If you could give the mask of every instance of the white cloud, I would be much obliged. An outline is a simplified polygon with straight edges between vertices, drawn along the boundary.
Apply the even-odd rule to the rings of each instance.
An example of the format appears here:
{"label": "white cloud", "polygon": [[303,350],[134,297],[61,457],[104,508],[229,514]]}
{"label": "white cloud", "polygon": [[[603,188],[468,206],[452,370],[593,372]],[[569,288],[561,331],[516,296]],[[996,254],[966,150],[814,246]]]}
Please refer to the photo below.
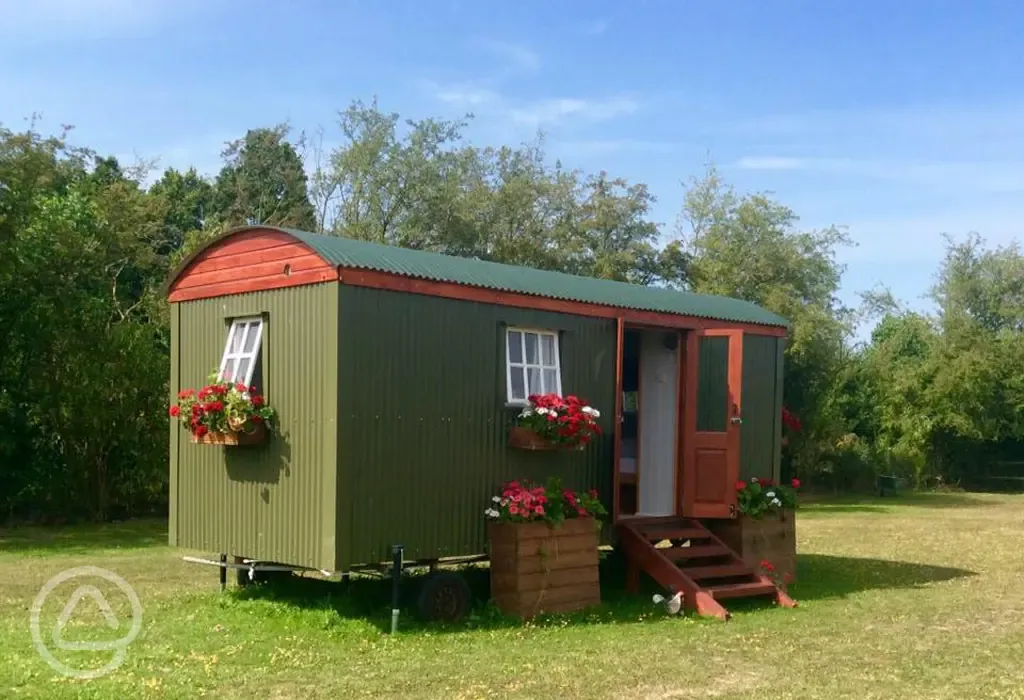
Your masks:
{"label": "white cloud", "polygon": [[734,164],[738,169],[773,171],[804,171],[885,181],[910,186],[946,191],[972,190],[989,193],[1009,193],[1024,192],[1024,157],[1017,161],[913,161],[894,159],[812,158],[780,156],[746,156],[738,159]]}
{"label": "white cloud", "polygon": [[750,156],[746,157],[742,157],[736,161],[736,167],[747,170],[799,170],[807,168],[806,159],[788,157],[772,156],[761,157]]}
{"label": "white cloud", "polygon": [[599,99],[561,98],[538,100],[511,108],[508,113],[513,121],[527,126],[536,127],[556,124],[572,119],[591,122],[604,121],[634,113],[639,109],[639,103],[632,98],[619,96]]}
{"label": "white cloud", "polygon": [[537,71],[541,65],[541,59],[539,55],[525,45],[490,39],[478,38],[471,41],[471,46],[478,48],[491,54],[515,68],[528,71]]}
{"label": "white cloud", "polygon": [[428,83],[427,87],[436,99],[442,102],[455,105],[461,108],[472,108],[488,104],[493,104],[501,101],[501,96],[492,90],[467,84],[459,84],[444,86],[440,86]]}
{"label": "white cloud", "polygon": [[573,122],[601,122],[632,114],[640,109],[640,102],[635,98],[623,95],[597,98],[567,97],[519,100],[510,98],[490,88],[473,83],[440,84],[426,81],[423,86],[435,100],[459,109],[471,111],[479,117],[492,118],[515,126],[533,129]]}
{"label": "white cloud", "polygon": [[583,23],[580,28],[581,33],[590,36],[598,36],[605,33],[610,28],[610,24],[607,20],[601,19]]}

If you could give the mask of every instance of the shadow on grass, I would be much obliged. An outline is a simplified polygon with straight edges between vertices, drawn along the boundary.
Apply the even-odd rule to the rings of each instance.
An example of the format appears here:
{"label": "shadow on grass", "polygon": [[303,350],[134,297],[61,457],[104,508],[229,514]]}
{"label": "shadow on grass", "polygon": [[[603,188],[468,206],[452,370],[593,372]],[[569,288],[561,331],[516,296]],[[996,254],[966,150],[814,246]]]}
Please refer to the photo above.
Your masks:
{"label": "shadow on grass", "polygon": [[960,492],[906,492],[889,496],[865,495],[843,495],[837,496],[815,495],[801,498],[800,513],[821,514],[860,513],[887,513],[898,507],[933,508],[992,506],[992,501],[978,498],[969,494]]}
{"label": "shadow on grass", "polygon": [[135,520],[119,523],[107,523],[91,525],[47,526],[28,526],[0,529],[0,553],[30,554],[34,551],[47,554],[72,554],[98,550],[147,548],[167,545],[167,520],[154,518]]}
{"label": "shadow on grass", "polygon": [[[903,562],[812,554],[798,555],[798,583],[791,587],[791,595],[799,602],[840,598],[863,591],[874,590],[917,588],[931,583],[977,575],[967,570]],[[261,600],[307,609],[331,611],[340,618],[361,620],[383,632],[390,629],[391,578],[354,577],[345,583],[304,577],[290,577],[261,585],[247,587],[232,594],[241,600]],[[662,618],[664,614],[650,597],[661,589],[646,576],[642,577],[642,594],[630,595],[625,592],[625,564],[620,555],[612,552],[601,563],[601,606],[579,613],[538,617],[531,623],[536,626],[561,626],[569,624],[638,624]],[[482,566],[468,566],[459,569],[471,588],[476,602],[470,614],[462,622],[451,624],[426,623],[418,616],[416,599],[424,573],[407,574],[403,577],[400,626],[402,632],[429,630],[433,632],[454,632],[477,629],[520,628],[524,623],[517,619],[505,617],[495,608],[487,603],[489,586],[488,569]],[[735,613],[752,612],[770,607],[764,599],[729,600],[729,610]]]}
{"label": "shadow on grass", "polygon": [[[390,631],[392,581],[389,577],[352,576],[348,581],[338,582],[308,577],[293,576],[236,590],[232,595],[241,600],[262,600],[308,609],[329,610],[344,618],[361,620],[383,631]],[[660,590],[651,580],[644,580],[642,595],[632,596],[625,593],[625,563],[617,552],[609,552],[600,566],[602,605],[581,612],[537,617],[531,623],[536,626],[561,626],[567,624],[641,623],[662,617],[664,613],[652,601],[651,596]],[[484,566],[466,566],[456,569],[468,583],[474,599],[473,607],[465,619],[457,623],[446,624],[425,622],[418,615],[417,596],[427,573],[418,571],[403,575],[400,626],[402,632],[428,629],[432,632],[455,632],[476,629],[497,629],[523,627],[523,621],[505,616],[489,603],[489,570]]]}
{"label": "shadow on grass", "polygon": [[957,568],[866,558],[843,557],[817,554],[799,554],[797,558],[797,583],[792,586],[791,594],[798,600],[813,600],[839,598],[863,591],[873,590],[918,588],[928,584],[977,575],[976,572]]}

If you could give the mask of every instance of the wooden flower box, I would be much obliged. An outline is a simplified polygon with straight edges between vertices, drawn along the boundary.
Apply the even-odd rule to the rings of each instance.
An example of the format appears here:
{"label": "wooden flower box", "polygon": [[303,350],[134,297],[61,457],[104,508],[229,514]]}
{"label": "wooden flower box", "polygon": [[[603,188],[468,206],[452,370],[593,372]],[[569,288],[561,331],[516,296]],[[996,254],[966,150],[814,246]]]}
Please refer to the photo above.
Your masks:
{"label": "wooden flower box", "polygon": [[562,613],[580,610],[601,603],[598,566],[599,521],[591,517],[566,520],[557,528],[543,522],[529,523],[489,523],[491,596],[495,603],[505,614],[526,619],[545,613]]}
{"label": "wooden flower box", "polygon": [[192,436],[192,442],[199,444],[234,446],[252,445],[263,444],[266,440],[266,430],[264,424],[256,424],[251,431],[231,431],[224,433],[211,431],[200,437]]}
{"label": "wooden flower box", "polygon": [[560,445],[550,442],[532,430],[522,426],[515,425],[511,427],[509,435],[509,445],[514,448],[533,451],[554,451],[562,449]]}
{"label": "wooden flower box", "polygon": [[771,514],[766,514],[760,519],[743,516],[729,520],[708,520],[704,521],[710,530],[728,546],[738,553],[747,565],[758,570],[762,561],[766,560],[772,563],[780,580],[790,583],[796,581],[796,554],[795,517],[793,511],[784,510]]}

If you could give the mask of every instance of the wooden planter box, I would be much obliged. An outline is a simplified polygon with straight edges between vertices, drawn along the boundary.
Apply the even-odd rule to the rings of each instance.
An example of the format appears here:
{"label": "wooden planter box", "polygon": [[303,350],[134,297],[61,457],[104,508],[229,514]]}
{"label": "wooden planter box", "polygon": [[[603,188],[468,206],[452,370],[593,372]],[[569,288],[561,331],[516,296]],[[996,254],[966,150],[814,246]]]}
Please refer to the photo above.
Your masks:
{"label": "wooden planter box", "polygon": [[553,451],[563,449],[558,445],[548,441],[530,429],[520,426],[512,426],[509,435],[509,445],[514,448],[535,451]]}
{"label": "wooden planter box", "polygon": [[560,527],[553,528],[545,523],[489,523],[491,595],[495,603],[505,614],[527,619],[543,613],[557,613],[577,611],[600,603],[598,562],[599,522],[594,517],[565,520]]}
{"label": "wooden planter box", "polygon": [[766,514],[760,520],[744,516],[730,520],[705,520],[705,525],[728,546],[738,553],[747,565],[758,571],[762,560],[768,560],[773,564],[780,581],[792,583],[796,580],[796,556],[795,517],[793,511],[783,511],[777,514]]}
{"label": "wooden planter box", "polygon": [[233,431],[225,433],[213,432],[209,432],[201,437],[192,436],[192,443],[233,446],[263,444],[266,440],[266,430],[264,424],[257,424],[251,432],[237,431]]}

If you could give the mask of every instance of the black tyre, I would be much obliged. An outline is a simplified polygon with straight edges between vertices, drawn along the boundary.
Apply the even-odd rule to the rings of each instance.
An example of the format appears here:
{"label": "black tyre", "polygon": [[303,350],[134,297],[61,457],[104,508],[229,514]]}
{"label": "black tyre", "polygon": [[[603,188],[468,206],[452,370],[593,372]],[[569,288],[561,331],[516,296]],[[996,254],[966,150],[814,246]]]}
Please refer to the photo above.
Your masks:
{"label": "black tyre", "polygon": [[[247,567],[236,569],[236,582],[239,587],[277,582],[283,580],[290,579],[293,574],[292,571],[280,571],[276,570],[270,571],[262,570],[257,570],[253,572],[252,578],[250,578],[250,571]],[[262,562],[265,564],[271,564],[271,562]]]}
{"label": "black tyre", "polygon": [[438,571],[427,575],[419,592],[417,608],[420,615],[425,620],[437,622],[454,622],[462,619],[469,611],[472,601],[472,595],[469,585],[461,575],[448,571]]}

